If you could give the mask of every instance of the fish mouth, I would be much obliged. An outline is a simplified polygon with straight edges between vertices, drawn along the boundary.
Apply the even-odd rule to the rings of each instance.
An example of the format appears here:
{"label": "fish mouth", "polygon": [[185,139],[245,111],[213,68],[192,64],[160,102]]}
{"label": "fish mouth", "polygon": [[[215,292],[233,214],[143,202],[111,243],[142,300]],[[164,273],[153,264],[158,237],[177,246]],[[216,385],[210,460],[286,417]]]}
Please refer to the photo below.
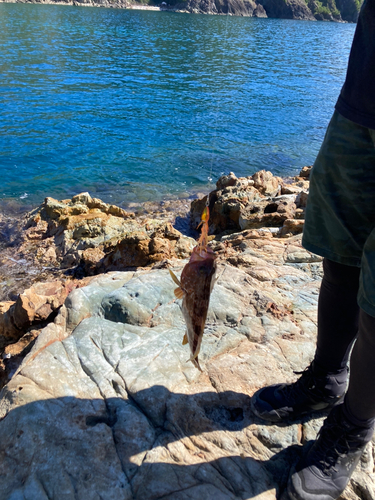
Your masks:
{"label": "fish mouth", "polygon": [[209,260],[214,260],[218,257],[210,247],[208,247],[205,249],[200,249],[199,246],[195,246],[193,250],[190,258],[190,262]]}

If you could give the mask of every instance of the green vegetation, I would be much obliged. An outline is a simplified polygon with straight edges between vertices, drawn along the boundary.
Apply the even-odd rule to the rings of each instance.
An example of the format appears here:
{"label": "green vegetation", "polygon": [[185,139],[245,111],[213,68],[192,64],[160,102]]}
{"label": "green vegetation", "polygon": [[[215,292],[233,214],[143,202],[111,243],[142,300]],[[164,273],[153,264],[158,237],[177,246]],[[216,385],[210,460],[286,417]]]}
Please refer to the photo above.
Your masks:
{"label": "green vegetation", "polygon": [[336,0],[322,0],[324,1],[315,0],[316,7],[314,12],[314,15],[321,14],[323,17],[328,19],[331,16],[338,19],[340,18],[340,13],[336,6],[335,1]]}
{"label": "green vegetation", "polygon": [[305,2],[313,14],[317,19],[336,20],[342,20],[351,22],[355,22],[362,4],[363,0],[305,0]]}
{"label": "green vegetation", "polygon": [[[340,11],[337,7],[335,0],[305,0],[307,4],[314,16],[318,19],[325,19],[329,20],[334,19],[341,20],[341,15]],[[354,0],[357,1],[362,1],[360,0]]]}

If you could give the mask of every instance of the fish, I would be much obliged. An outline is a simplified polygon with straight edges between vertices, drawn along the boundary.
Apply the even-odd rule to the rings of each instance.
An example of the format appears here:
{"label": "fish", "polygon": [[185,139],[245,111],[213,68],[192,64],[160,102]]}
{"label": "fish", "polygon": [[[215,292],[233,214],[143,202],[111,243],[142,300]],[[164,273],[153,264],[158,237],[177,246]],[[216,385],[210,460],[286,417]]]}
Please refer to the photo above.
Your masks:
{"label": "fish", "polygon": [[183,346],[189,343],[190,351],[190,358],[186,361],[191,361],[196,368],[202,371],[198,359],[205,326],[211,293],[214,285],[217,266],[216,262],[217,256],[213,250],[208,246],[208,232],[209,210],[207,206],[202,213],[200,227],[202,224],[201,234],[196,246],[193,249],[189,261],[182,270],[180,281],[170,269],[169,271],[173,281],[179,286],[174,291],[175,296],[182,301],[181,307],[187,329],[182,342]]}

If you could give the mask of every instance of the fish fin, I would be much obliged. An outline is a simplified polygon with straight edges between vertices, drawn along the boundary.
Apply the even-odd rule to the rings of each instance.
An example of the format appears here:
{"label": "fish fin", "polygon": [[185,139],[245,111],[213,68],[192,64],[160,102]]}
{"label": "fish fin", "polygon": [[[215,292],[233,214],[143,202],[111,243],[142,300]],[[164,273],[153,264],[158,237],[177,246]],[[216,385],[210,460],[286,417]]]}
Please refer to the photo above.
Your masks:
{"label": "fish fin", "polygon": [[183,292],[182,288],[179,287],[174,290],[174,295],[179,299],[183,298],[184,294],[184,290]]}
{"label": "fish fin", "polygon": [[169,272],[171,276],[173,281],[179,286],[177,287],[181,287],[181,284],[179,280],[173,272],[169,268]]}
{"label": "fish fin", "polygon": [[185,333],[183,338],[182,345],[186,345],[188,342],[187,334]]}
{"label": "fish fin", "polygon": [[195,361],[196,365],[195,365],[201,373],[202,372],[203,372],[202,368],[201,368],[198,360],[198,356],[194,361]]}

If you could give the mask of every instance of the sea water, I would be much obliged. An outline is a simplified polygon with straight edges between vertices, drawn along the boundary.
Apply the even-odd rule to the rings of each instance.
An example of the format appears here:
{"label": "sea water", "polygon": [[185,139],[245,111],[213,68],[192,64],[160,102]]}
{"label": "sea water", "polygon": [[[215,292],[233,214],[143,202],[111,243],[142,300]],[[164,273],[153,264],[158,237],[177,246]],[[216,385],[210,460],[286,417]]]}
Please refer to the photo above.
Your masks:
{"label": "sea water", "polygon": [[64,199],[83,191],[89,191],[91,195],[124,206],[128,203],[182,196],[198,190],[207,192],[221,174],[233,171],[238,176],[247,176],[262,168],[282,176],[295,174],[305,165],[312,164],[319,148],[345,76],[348,57],[355,26],[351,24],[182,14],[166,12],[26,4],[0,4],[0,200],[37,205],[47,196]]}

